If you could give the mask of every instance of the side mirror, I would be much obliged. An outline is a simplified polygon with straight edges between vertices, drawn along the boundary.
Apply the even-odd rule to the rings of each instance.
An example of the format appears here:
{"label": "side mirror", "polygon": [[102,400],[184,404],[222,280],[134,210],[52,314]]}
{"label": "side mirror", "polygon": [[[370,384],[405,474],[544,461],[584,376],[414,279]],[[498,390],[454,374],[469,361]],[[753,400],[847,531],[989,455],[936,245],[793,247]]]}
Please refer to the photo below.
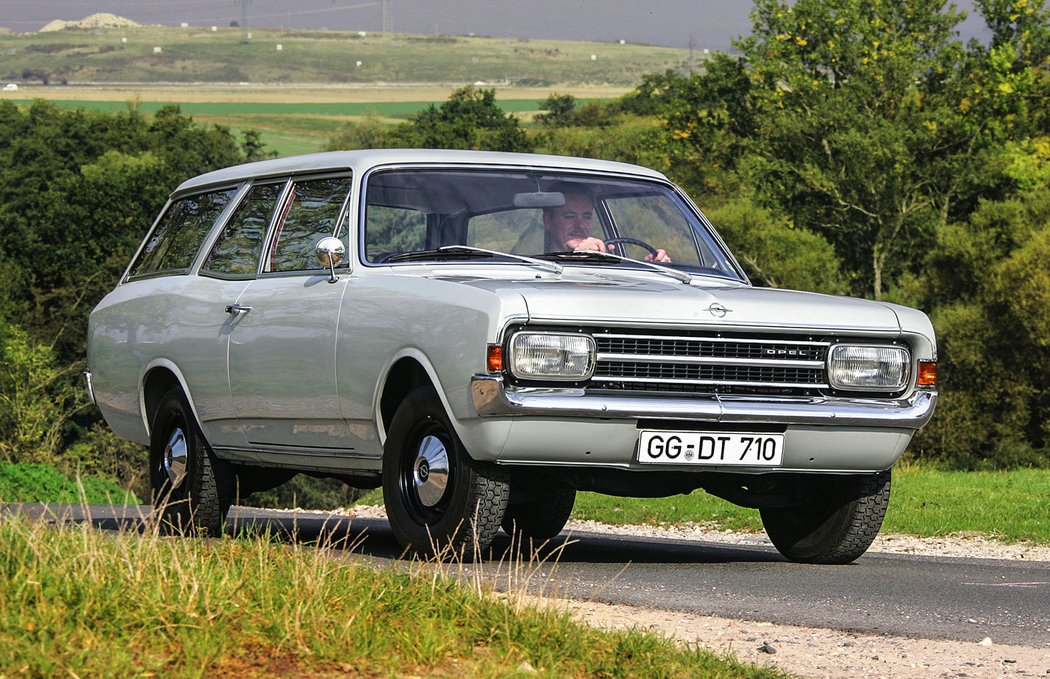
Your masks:
{"label": "side mirror", "polygon": [[335,267],[342,263],[345,258],[345,247],[343,243],[340,239],[332,237],[325,237],[318,242],[315,248],[315,254],[321,265],[329,269],[330,273],[329,283],[335,283],[337,280],[335,272]]}

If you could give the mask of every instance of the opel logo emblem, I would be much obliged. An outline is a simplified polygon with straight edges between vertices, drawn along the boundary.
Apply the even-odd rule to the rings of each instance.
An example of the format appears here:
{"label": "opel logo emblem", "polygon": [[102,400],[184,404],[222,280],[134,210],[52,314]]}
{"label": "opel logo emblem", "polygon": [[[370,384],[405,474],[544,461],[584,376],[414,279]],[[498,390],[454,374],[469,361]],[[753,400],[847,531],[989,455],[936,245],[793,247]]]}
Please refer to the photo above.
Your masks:
{"label": "opel logo emblem", "polygon": [[418,469],[418,475],[421,482],[426,482],[429,476],[430,471],[429,466],[425,460],[420,462]]}
{"label": "opel logo emblem", "polygon": [[716,302],[711,304],[706,310],[713,316],[717,318],[723,318],[732,310]]}

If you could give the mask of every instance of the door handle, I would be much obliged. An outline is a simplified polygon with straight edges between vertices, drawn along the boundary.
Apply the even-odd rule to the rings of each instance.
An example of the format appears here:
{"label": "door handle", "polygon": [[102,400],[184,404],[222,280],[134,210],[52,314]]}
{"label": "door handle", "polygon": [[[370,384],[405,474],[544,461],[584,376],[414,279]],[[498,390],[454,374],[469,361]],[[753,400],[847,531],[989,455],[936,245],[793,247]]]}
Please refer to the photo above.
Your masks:
{"label": "door handle", "polygon": [[246,313],[252,310],[252,306],[245,306],[237,304],[234,304],[225,306],[225,312],[229,314],[238,315],[242,313]]}

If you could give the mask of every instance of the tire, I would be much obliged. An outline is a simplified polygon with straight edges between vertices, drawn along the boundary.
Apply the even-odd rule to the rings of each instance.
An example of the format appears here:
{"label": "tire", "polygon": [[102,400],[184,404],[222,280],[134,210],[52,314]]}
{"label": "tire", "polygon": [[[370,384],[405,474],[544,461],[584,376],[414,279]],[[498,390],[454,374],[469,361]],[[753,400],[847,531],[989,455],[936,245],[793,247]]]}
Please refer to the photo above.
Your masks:
{"label": "tire", "polygon": [[469,560],[489,547],[501,525],[510,494],[507,474],[493,465],[476,462],[470,458],[456,434],[435,390],[427,385],[413,390],[399,406],[392,420],[384,450],[383,465],[383,493],[388,516],[394,535],[401,544],[419,553],[439,556],[452,555]]}
{"label": "tire", "polygon": [[782,555],[794,562],[816,564],[848,564],[864,554],[880,530],[890,498],[891,478],[890,469],[872,475],[799,477],[796,481],[800,497],[805,499],[807,503],[789,507],[762,508],[761,516],[765,530],[773,544]]}
{"label": "tire", "polygon": [[501,526],[513,539],[516,544],[526,544],[529,539],[534,543],[541,543],[558,535],[564,527],[572,511],[576,496],[576,489],[556,488],[527,501],[509,504]]}
{"label": "tire", "polygon": [[222,527],[231,504],[235,482],[227,464],[216,457],[208,445],[180,388],[173,388],[163,396],[154,416],[151,431],[150,460],[150,475],[152,502],[165,527],[178,532],[191,531],[204,536],[216,537],[222,535]]}

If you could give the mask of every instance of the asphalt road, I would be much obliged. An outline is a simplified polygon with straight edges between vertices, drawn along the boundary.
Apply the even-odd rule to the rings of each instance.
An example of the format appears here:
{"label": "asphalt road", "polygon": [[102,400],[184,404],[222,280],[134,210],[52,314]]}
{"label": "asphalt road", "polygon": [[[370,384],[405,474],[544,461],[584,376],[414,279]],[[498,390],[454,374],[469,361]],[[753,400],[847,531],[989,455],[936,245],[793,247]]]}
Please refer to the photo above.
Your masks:
{"label": "asphalt road", "polygon": [[[657,540],[576,532],[569,540],[557,539],[541,564],[525,567],[510,556],[509,539],[497,538],[489,561],[460,567],[464,576],[489,580],[497,587],[523,586],[552,595],[715,616],[852,631],[973,642],[989,636],[998,644],[1011,644],[1050,649],[1050,563],[871,553],[848,566],[814,566],[789,563],[771,548],[760,546],[731,546],[687,540]],[[385,562],[397,559],[402,553],[385,520],[350,518],[343,515],[233,508],[229,530],[250,526],[270,530],[289,540],[354,545],[348,556]],[[92,523],[102,529],[139,526],[146,507],[74,506],[0,505],[0,513],[17,512],[55,522],[84,521],[88,513]]]}

